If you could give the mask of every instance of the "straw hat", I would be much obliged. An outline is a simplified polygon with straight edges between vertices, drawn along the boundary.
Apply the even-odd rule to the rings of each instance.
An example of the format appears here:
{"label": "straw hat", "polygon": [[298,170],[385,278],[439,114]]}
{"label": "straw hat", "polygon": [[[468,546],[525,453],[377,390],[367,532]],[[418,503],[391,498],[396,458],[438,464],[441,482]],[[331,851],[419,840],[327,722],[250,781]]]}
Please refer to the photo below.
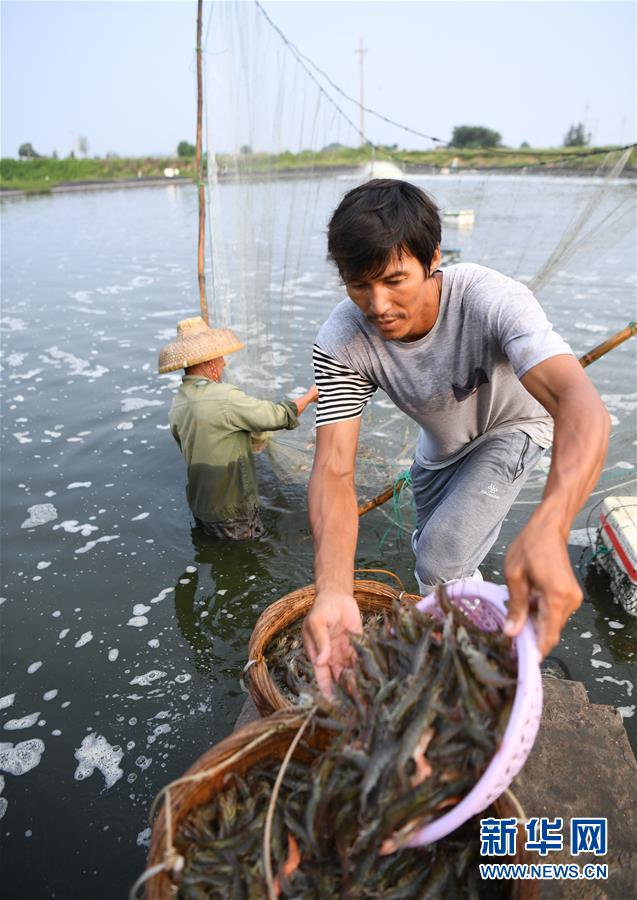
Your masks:
{"label": "straw hat", "polygon": [[161,374],[188,367],[235,352],[245,347],[232,330],[223,328],[211,328],[198,316],[180,321],[177,326],[177,338],[161,348],[159,355],[159,373]]}

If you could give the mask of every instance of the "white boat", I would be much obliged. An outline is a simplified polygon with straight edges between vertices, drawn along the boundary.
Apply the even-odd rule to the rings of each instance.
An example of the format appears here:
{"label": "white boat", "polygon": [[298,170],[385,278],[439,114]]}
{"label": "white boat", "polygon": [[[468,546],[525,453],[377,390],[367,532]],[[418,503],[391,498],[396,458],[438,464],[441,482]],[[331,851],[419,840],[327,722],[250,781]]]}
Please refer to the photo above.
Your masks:
{"label": "white boat", "polygon": [[369,180],[379,178],[400,180],[404,179],[404,174],[398,165],[392,162],[384,160],[373,160],[365,166],[364,173],[365,180]]}
{"label": "white boat", "polygon": [[446,209],[442,211],[442,219],[445,224],[452,225],[459,227],[471,227],[474,223],[475,217],[475,213],[473,209],[466,209],[448,210]]}
{"label": "white boat", "polygon": [[630,496],[609,496],[604,499],[600,511],[595,563],[609,574],[614,595],[629,614],[637,617],[637,498]]}

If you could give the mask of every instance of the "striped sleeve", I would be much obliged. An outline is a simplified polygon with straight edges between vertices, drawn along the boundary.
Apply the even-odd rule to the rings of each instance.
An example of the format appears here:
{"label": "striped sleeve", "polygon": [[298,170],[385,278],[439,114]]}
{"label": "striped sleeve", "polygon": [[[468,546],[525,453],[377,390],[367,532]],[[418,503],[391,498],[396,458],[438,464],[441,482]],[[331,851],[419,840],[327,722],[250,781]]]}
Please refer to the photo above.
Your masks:
{"label": "striped sleeve", "polygon": [[313,361],[316,384],[319,390],[319,397],[316,418],[317,427],[323,425],[360,417],[367,402],[377,389],[376,385],[321,350],[318,346],[314,344],[313,353]]}

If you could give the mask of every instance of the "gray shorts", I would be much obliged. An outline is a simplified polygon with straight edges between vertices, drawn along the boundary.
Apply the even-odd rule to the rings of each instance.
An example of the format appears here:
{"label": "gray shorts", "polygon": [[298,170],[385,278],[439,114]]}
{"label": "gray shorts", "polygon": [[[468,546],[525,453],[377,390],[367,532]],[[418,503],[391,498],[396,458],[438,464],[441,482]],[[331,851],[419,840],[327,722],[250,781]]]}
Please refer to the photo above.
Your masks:
{"label": "gray shorts", "polygon": [[423,585],[433,585],[471,576],[483,560],[497,539],[504,519],[527,478],[545,451],[522,431],[494,435],[456,462],[442,469],[426,469],[416,462],[412,465],[411,476],[417,519],[417,526],[412,542],[416,558],[416,573]]}

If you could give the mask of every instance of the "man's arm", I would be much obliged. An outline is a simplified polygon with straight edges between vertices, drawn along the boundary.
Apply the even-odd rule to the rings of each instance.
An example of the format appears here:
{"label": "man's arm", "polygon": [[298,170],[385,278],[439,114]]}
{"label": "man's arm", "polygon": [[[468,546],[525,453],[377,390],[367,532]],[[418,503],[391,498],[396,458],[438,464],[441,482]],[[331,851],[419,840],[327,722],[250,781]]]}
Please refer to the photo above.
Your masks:
{"label": "man's arm", "polygon": [[357,503],[355,489],[355,462],[360,426],[360,417],[336,423],[324,425],[317,429],[316,449],[308,496],[309,516],[314,540],[316,599],[303,627],[305,646],[313,664],[320,689],[327,694],[331,694],[331,682],[339,677],[341,670],[349,664],[352,654],[349,633],[362,631],[361,617],[353,593],[353,571],[358,529]]}
{"label": "man's arm", "polygon": [[581,603],[582,593],[571,567],[567,551],[567,539],[573,520],[599,478],[606,454],[610,429],[609,416],[597,392],[576,359],[567,355],[557,355],[533,367],[520,379],[523,385],[554,419],[554,439],[551,466],[542,501],[507,552],[504,571],[510,595],[509,612],[506,629],[511,636],[520,632],[528,615],[530,604],[537,605],[536,628],[540,650],[544,656],[558,643],[561,631],[570,615]]}

